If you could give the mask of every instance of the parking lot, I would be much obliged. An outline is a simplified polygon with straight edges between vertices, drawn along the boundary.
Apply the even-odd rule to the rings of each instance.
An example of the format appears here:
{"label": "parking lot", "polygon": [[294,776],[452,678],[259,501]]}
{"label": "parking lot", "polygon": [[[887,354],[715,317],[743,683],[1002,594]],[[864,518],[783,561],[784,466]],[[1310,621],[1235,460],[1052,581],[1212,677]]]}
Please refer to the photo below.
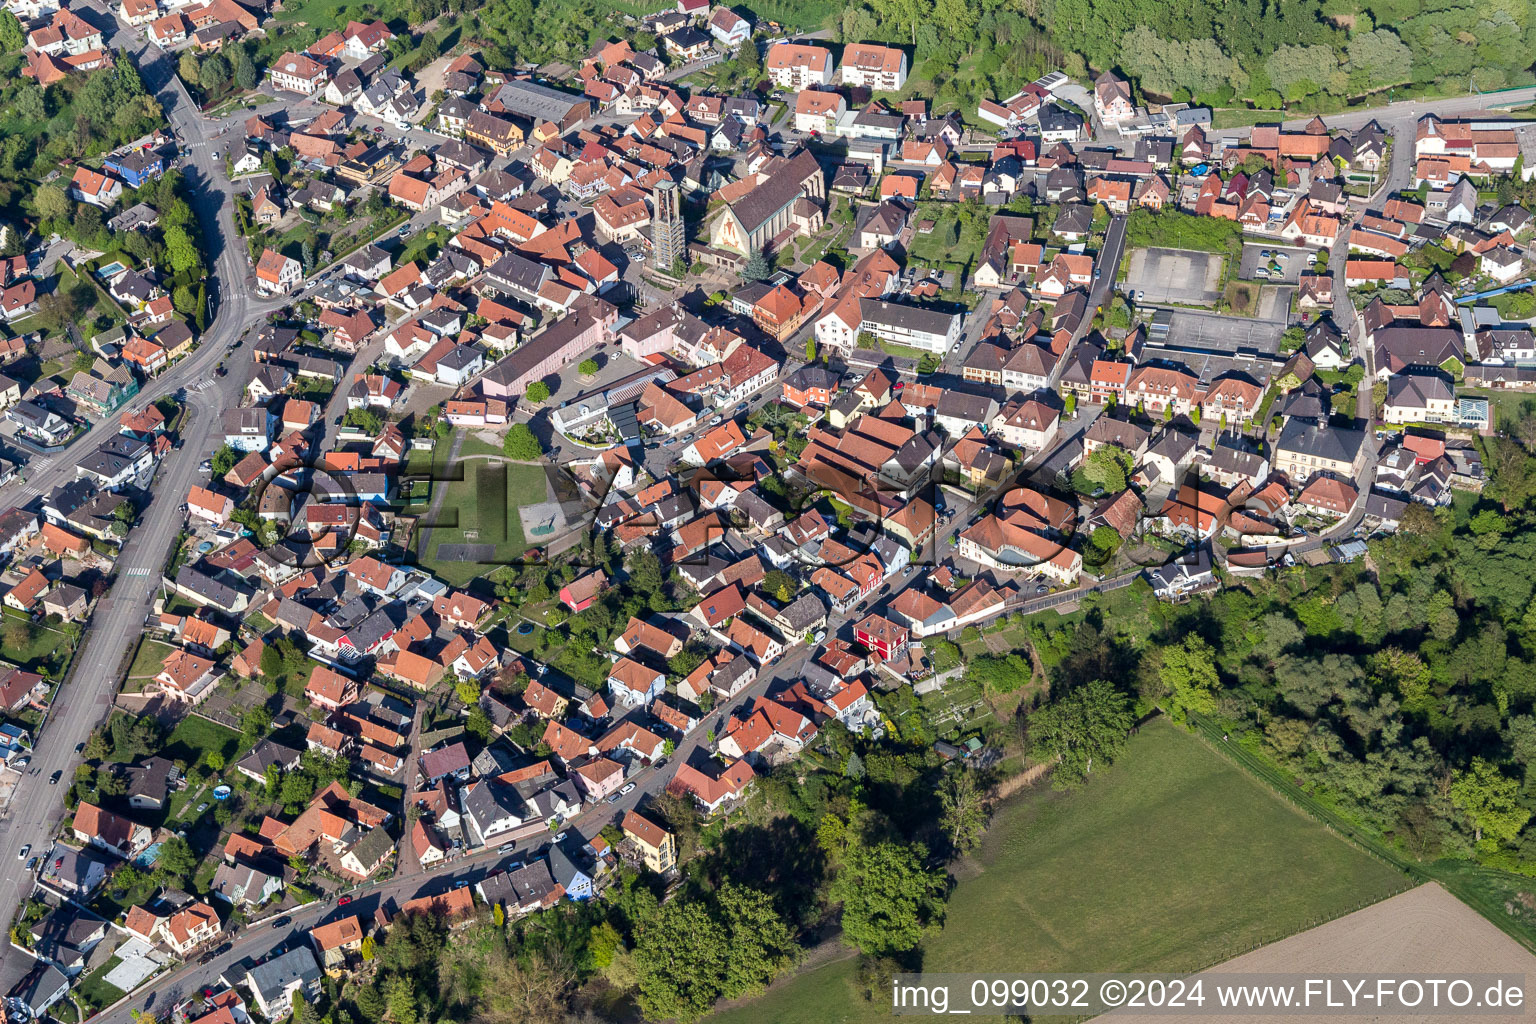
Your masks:
{"label": "parking lot", "polygon": [[[1247,243],[1243,247],[1238,277],[1243,280],[1267,281],[1274,283],[1296,283],[1302,271],[1308,268],[1307,258],[1312,250],[1302,247],[1277,246],[1264,244]],[[1281,272],[1277,275],[1268,269],[1278,262]],[[1261,269],[1265,271],[1264,277],[1257,274]]]}
{"label": "parking lot", "polygon": [[[1183,351],[1204,352],[1219,355],[1233,355],[1244,352],[1270,357],[1278,351],[1278,344],[1284,328],[1280,323],[1255,319],[1180,309],[1171,310],[1165,346]],[[1152,346],[1160,344],[1155,335],[1148,340]]]}
{"label": "parking lot", "polygon": [[1219,287],[1225,257],[1218,254],[1179,249],[1149,248],[1135,250],[1130,254],[1128,272],[1123,288],[1135,302],[1213,305],[1221,298]]}

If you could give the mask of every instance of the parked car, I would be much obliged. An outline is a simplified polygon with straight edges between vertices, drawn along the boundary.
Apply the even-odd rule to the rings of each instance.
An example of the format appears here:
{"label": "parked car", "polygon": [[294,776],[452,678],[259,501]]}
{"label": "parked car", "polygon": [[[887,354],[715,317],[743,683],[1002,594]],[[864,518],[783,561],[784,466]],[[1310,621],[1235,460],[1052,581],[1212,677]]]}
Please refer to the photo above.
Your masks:
{"label": "parked car", "polygon": [[25,860],[31,851],[31,844],[24,844],[18,853],[18,860]]}
{"label": "parked car", "polygon": [[620,790],[620,795],[627,795],[635,790],[637,784],[633,783],[626,783]]}
{"label": "parked car", "polygon": [[291,923],[291,917],[286,914],[275,919],[272,923],[271,928],[278,928]]}
{"label": "parked car", "polygon": [[568,831],[563,831],[555,835],[554,840],[555,843],[563,843],[569,834]]}
{"label": "parked car", "polygon": [[349,904],[353,901],[353,897],[350,895],[346,895],[338,898],[338,906],[344,906]]}
{"label": "parked car", "polygon": [[27,767],[30,763],[30,758],[27,756],[22,756],[13,763],[12,767],[16,769],[22,769]]}

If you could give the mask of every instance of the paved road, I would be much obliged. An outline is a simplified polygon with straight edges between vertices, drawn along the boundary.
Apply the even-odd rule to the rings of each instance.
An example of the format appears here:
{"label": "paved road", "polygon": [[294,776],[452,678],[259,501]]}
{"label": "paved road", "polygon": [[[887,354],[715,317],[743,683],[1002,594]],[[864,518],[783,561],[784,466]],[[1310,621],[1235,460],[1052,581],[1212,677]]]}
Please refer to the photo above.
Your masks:
{"label": "paved road", "polygon": [[[202,120],[172,71],[169,59],[121,25],[112,43],[135,56],[148,84],[164,102],[188,154],[187,177],[194,190],[194,208],[204,232],[217,313],[197,352],[159,379],[144,399],[191,385],[184,449],[168,456],[158,471],[154,500],[125,545],[116,586],[99,607],[32,763],[37,771],[22,778],[8,819],[0,823],[0,861],[9,871],[0,885],[0,920],[8,920],[32,883],[19,869],[16,852],[23,843],[39,844],[62,812],[60,791],[46,782],[55,770],[69,778],[79,758],[73,752],[109,708],[125,638],[138,635],[155,589],[155,579],[181,521],[173,509],[197,476],[196,465],[210,451],[222,410],[236,403],[249,367],[248,349],[230,359],[228,378],[214,378],[210,372],[251,320],[281,303],[252,299],[253,277],[241,245],[233,244],[224,210],[230,198],[208,135],[219,126]],[[113,1024],[129,1020],[129,1006],[162,1009],[211,982],[236,958],[262,955],[281,939],[296,938],[322,920],[371,909],[387,898],[399,903],[421,892],[443,891],[526,854],[535,844],[531,840],[508,850],[482,851],[426,878],[404,877],[361,889],[349,908],[318,904],[294,913],[291,927],[276,929],[261,923],[243,933],[230,953],[209,966],[192,965],[152,984],[103,1019]],[[1389,181],[1398,180],[1411,160],[1412,123],[1426,105],[1403,103],[1328,118],[1337,127],[1357,127],[1373,117],[1398,134]],[[614,805],[600,805],[579,817],[573,826],[589,837],[624,810],[659,792],[672,771],[666,769],[643,772],[634,791]],[[1432,108],[1446,116],[1460,116],[1503,104],[1529,103],[1536,98],[1536,88],[1513,93],[1435,101]],[[810,651],[800,646],[731,702],[731,708],[797,677]],[[45,491],[73,477],[73,460],[65,457],[31,474],[26,493]],[[673,760],[694,754],[726,709],[718,708],[675,751]],[[1117,266],[1124,241],[1123,221],[1116,217],[1106,238],[1104,264]],[[894,584],[888,583],[847,616],[835,616],[828,629],[839,629],[883,600]],[[116,418],[99,424],[71,451],[83,451],[116,432]],[[1028,602],[1029,611],[1078,597],[1081,589]],[[1103,301],[1115,275],[1105,272],[1093,288],[1095,303]],[[1327,542],[1313,537],[1290,548],[1301,552]],[[1362,515],[1359,507],[1337,529],[1347,532]],[[1368,490],[1375,459],[1362,477],[1362,491]],[[19,484],[0,499],[22,500]],[[1082,589],[1106,589],[1119,579]],[[957,521],[972,507],[957,508]]]}
{"label": "paved road", "polygon": [[[248,266],[226,213],[230,190],[211,156],[202,120],[172,70],[170,60],[120,28],[111,42],[137,59],[146,84],[163,103],[187,153],[185,173],[192,192],[191,202],[201,229],[216,313],[196,352],[146,387],[131,408],[136,411],[157,397],[185,388],[189,415],[182,431],[183,448],[168,455],[157,470],[153,499],[123,546],[113,587],[94,612],[67,680],[32,757],[31,772],[20,780],[7,817],[0,824],[0,920],[8,921],[33,884],[16,854],[24,843],[43,853],[49,832],[64,813],[61,790],[48,782],[55,771],[68,783],[80,758],[75,751],[109,710],[127,644],[142,632],[162,568],[182,521],[176,509],[198,477],[197,464],[213,450],[223,410],[235,404],[248,374],[249,349],[239,353],[224,379],[211,372],[248,322],[281,304],[251,298]],[[73,479],[78,457],[117,432],[120,416],[112,416],[78,439],[68,452],[28,475],[26,483],[0,490],[0,502],[21,502]]]}
{"label": "paved road", "polygon": [[[1518,108],[1536,103],[1536,86],[1493,93],[1477,94],[1458,97],[1406,100],[1374,107],[1322,115],[1330,128],[1358,129],[1374,119],[1385,128],[1405,121],[1411,125],[1420,117],[1430,112],[1443,119],[1462,118],[1486,113],[1492,116],[1502,116],[1499,108]],[[1310,116],[1284,122],[1285,129],[1299,129],[1311,120]],[[1251,128],[1214,130],[1213,134],[1246,136]],[[1411,143],[1412,131],[1406,137]]]}

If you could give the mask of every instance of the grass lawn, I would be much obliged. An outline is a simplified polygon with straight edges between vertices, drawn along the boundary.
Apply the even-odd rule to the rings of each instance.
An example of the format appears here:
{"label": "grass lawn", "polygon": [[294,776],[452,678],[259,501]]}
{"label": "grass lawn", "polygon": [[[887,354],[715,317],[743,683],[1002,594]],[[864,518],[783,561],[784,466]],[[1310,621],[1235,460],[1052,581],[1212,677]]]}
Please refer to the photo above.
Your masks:
{"label": "grass lawn", "polygon": [[1519,417],[1526,403],[1536,404],[1536,396],[1526,392],[1504,389],[1464,389],[1460,394],[1484,397],[1488,399],[1490,404],[1490,415],[1496,427],[1505,427],[1511,422]]}
{"label": "grass lawn", "polygon": [[878,341],[875,347],[889,355],[921,360],[925,356],[939,356],[931,351],[886,341]]}
{"label": "grass lawn", "polygon": [[460,447],[459,457],[463,459],[479,455],[506,456],[501,444],[492,444],[481,439],[478,435],[478,431],[471,431],[466,433]]}
{"label": "grass lawn", "polygon": [[100,968],[81,977],[73,992],[74,997],[89,1008],[100,1009],[110,1005],[123,997],[124,993],[119,989],[105,980],[105,975],[121,963],[121,959],[115,956],[104,963]]}
{"label": "grass lawn", "polygon": [[[1121,761],[1077,792],[1031,791],[1002,806],[975,857],[958,866],[959,883],[948,905],[947,927],[925,946],[925,972],[1195,971],[1409,888],[1408,877],[1358,851],[1291,807],[1201,741],[1158,719],[1134,735]],[[722,1024],[827,1024],[834,1021],[886,1021],[890,1007],[863,1001],[848,988],[855,962],[849,958],[776,986],[758,1001],[716,1016]]]}
{"label": "grass lawn", "polygon": [[240,741],[240,734],[196,715],[188,715],[175,727],[167,738],[162,754],[172,760],[184,760],[188,766],[195,764],[206,752],[219,751],[224,755],[227,763],[232,762]]}
{"label": "grass lawn", "polygon": [[1252,316],[1256,314],[1260,287],[1253,283],[1241,281],[1233,281],[1228,283],[1225,296],[1230,311],[1233,315]]}
{"label": "grass lawn", "polygon": [[136,653],[128,673],[129,678],[151,678],[158,674],[166,660],[174,650],[171,646],[157,641],[145,639]]}
{"label": "grass lawn", "polygon": [[930,658],[936,672],[943,672],[958,666],[961,660],[956,654],[951,652],[948,646],[941,647],[935,644],[929,647]]}
{"label": "grass lawn", "polygon": [[962,676],[947,683],[940,689],[923,695],[920,700],[935,723],[939,735],[947,740],[962,737],[982,727],[994,718],[991,708],[985,701],[982,687],[977,683],[968,681]]}
{"label": "grass lawn", "polygon": [[[518,505],[545,500],[546,488],[543,469],[536,465],[517,465],[477,460],[463,464],[464,479],[448,483],[445,498],[436,515],[440,524],[431,527],[430,551],[418,551],[418,561],[454,586],[463,586],[476,577],[488,572],[495,564],[506,564],[517,558],[527,547],[518,510]],[[442,545],[460,543],[495,545],[492,557],[483,561],[443,560],[438,554]]]}
{"label": "grass lawn", "polygon": [[46,627],[39,627],[34,638],[11,637],[8,629],[0,641],[0,657],[28,671],[35,671],[38,667],[51,663],[57,651],[61,660],[66,653],[59,648],[67,646],[67,639],[61,631]]}
{"label": "grass lawn", "polygon": [[1292,116],[1283,110],[1260,110],[1241,108],[1218,108],[1212,112],[1212,128],[1217,129],[1243,127],[1259,124],[1281,122]]}

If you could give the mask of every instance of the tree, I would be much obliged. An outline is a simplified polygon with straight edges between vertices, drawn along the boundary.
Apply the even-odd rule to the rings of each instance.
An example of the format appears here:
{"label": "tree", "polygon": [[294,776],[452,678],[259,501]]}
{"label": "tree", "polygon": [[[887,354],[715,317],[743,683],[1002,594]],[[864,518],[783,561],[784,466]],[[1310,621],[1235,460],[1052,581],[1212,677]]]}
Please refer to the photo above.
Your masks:
{"label": "tree", "polygon": [[647,1018],[692,1021],[708,1012],[719,998],[734,998],[757,991],[794,961],[795,945],[790,928],[774,908],[772,899],[760,891],[726,882],[709,898],[670,901],[637,927],[635,955],[641,1009]]}
{"label": "tree", "polygon": [[491,960],[480,988],[478,1011],[475,1019],[483,1024],[554,1024],[567,1020],[567,994],[577,981],[577,972],[562,948],[552,944],[544,948],[536,948],[519,957],[501,956]]}
{"label": "tree", "polygon": [[1519,803],[1520,785],[1515,779],[1505,776],[1498,765],[1480,757],[1474,757],[1468,768],[1456,773],[1450,789],[1451,802],[1465,814],[1474,831],[1475,841],[1481,844],[1486,841],[1495,844],[1513,842],[1531,816],[1530,810]]}
{"label": "tree", "polygon": [[241,457],[240,453],[230,445],[225,443],[212,456],[211,460],[212,476],[217,477],[222,477],[231,471]]}
{"label": "tree", "polygon": [[365,962],[370,962],[374,959],[375,953],[375,939],[370,935],[365,935],[361,941],[359,951],[360,955]]}
{"label": "tree", "polygon": [[749,281],[759,281],[768,277],[772,272],[772,266],[767,256],[761,248],[753,247],[742,273],[743,279]]}
{"label": "tree", "polygon": [[343,426],[352,427],[369,436],[376,436],[383,430],[383,421],[379,413],[365,407],[356,407],[348,410],[343,419]]}
{"label": "tree", "polygon": [[969,851],[978,843],[987,826],[990,813],[982,786],[977,783],[975,772],[962,768],[947,774],[939,790],[940,806],[939,827],[954,854],[961,854]]}
{"label": "tree", "polygon": [[528,385],[525,391],[525,398],[532,403],[539,403],[547,400],[550,396],[550,390],[547,384],[542,381],[534,381]]}
{"label": "tree", "polygon": [[274,644],[264,645],[259,661],[259,666],[261,674],[269,679],[275,679],[284,674],[284,667],[282,654]]}
{"label": "tree", "polygon": [[234,60],[234,76],[237,86],[243,90],[250,90],[255,88],[259,81],[259,74],[253,61],[245,48],[241,46],[236,49]]}
{"label": "tree", "polygon": [[1098,448],[1083,462],[1081,472],[1084,479],[1105,493],[1117,493],[1125,489],[1129,471],[1129,456],[1124,450],[1110,445],[1103,445]]}
{"label": "tree", "polygon": [[1112,763],[1123,747],[1134,717],[1128,697],[1105,680],[1094,680],[1072,690],[1062,698],[1035,711],[1027,720],[1036,758],[1055,761],[1055,783],[1060,786],[1073,786],[1083,781],[1092,770],[1096,760],[1104,764]]}
{"label": "tree", "polygon": [[873,844],[855,843],[847,853],[844,865],[831,885],[830,899],[842,905],[843,940],[870,955],[900,954],[917,946],[927,928],[941,919],[946,885],[943,874],[925,868],[921,848],[913,844],[882,840]]}
{"label": "tree", "polygon": [[493,735],[494,725],[484,710],[478,704],[471,707],[465,721],[465,729],[484,743],[489,743]]}
{"label": "tree", "polygon": [[24,32],[17,18],[8,9],[0,13],[0,45],[7,53],[21,50],[25,45],[26,41]]}
{"label": "tree", "polygon": [[104,759],[112,753],[112,746],[109,737],[101,729],[92,732],[86,743],[83,755],[87,760],[98,761]]}
{"label": "tree", "polygon": [[761,54],[758,49],[756,41],[749,36],[739,46],[735,56],[735,62],[743,77],[749,84],[755,84],[761,77],[763,68]]}
{"label": "tree", "polygon": [[408,976],[396,974],[386,982],[383,994],[386,1007],[386,1019],[392,1024],[418,1024],[419,1018],[414,987],[411,980]]}
{"label": "tree", "polygon": [[544,453],[542,447],[529,426],[524,423],[514,423],[504,438],[503,451],[508,458],[520,461],[535,461]]}
{"label": "tree", "polygon": [[460,702],[469,707],[477,705],[480,695],[480,687],[472,680],[460,679],[455,686],[455,692]]}
{"label": "tree", "polygon": [[1017,652],[1003,655],[978,655],[967,664],[965,675],[966,682],[980,684],[989,695],[1005,695],[1013,692],[1028,682],[1034,673],[1029,661]]}
{"label": "tree", "polygon": [[244,712],[241,718],[241,727],[242,735],[247,745],[251,745],[264,736],[270,731],[272,720],[271,713],[264,704],[257,704]]}
{"label": "tree", "polygon": [[187,85],[197,86],[199,79],[199,63],[195,51],[189,49],[182,53],[177,66],[179,75]]}
{"label": "tree", "polygon": [[61,221],[68,219],[72,210],[72,205],[65,191],[56,185],[44,184],[38,186],[34,193],[34,205],[40,217],[46,220]]}
{"label": "tree", "polygon": [[578,371],[582,374],[588,376],[594,375],[598,372],[599,367],[595,359],[587,358],[582,361],[578,366]]}
{"label": "tree", "polygon": [[184,884],[196,869],[198,860],[185,839],[179,836],[171,836],[162,843],[155,865],[155,873],[162,878],[173,880],[179,885]]}
{"label": "tree", "polygon": [[1219,677],[1215,665],[1215,656],[1210,644],[1197,634],[1188,634],[1180,644],[1162,648],[1160,677],[1168,694],[1169,713],[1175,720],[1182,721],[1187,713],[1208,714],[1214,712],[1216,704],[1214,693],[1219,687]]}
{"label": "tree", "polygon": [[173,272],[179,274],[192,272],[201,266],[201,259],[199,251],[187,230],[178,224],[164,228],[163,235],[167,253]]}
{"label": "tree", "polygon": [[1412,53],[1396,33],[1384,28],[1365,33],[1357,33],[1348,44],[1348,67],[1352,78],[1356,78],[1365,89],[1369,90],[1381,86],[1410,81],[1413,60]]}
{"label": "tree", "polygon": [[231,74],[231,68],[227,59],[218,53],[213,53],[204,59],[198,71],[197,84],[206,92],[213,92],[222,88],[229,79]]}
{"label": "tree", "polygon": [[214,750],[207,753],[204,757],[204,761],[208,768],[215,772],[220,772],[226,767],[226,760],[224,754],[220,751]]}
{"label": "tree", "polygon": [[190,316],[196,311],[197,303],[197,292],[188,284],[175,285],[172,291],[172,299],[174,308],[184,315]]}

